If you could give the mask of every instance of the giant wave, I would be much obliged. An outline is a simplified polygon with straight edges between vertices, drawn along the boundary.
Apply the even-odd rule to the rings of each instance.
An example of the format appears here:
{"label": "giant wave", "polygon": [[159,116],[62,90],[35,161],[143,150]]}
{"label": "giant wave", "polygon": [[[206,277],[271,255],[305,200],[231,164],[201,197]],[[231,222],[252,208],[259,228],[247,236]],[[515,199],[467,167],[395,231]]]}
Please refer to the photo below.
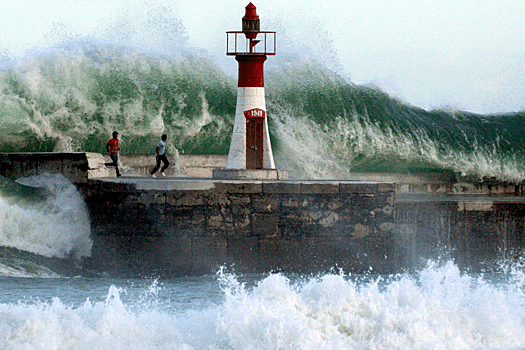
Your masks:
{"label": "giant wave", "polygon": [[[123,154],[149,154],[160,134],[167,133],[170,141],[168,148],[171,153],[224,154],[228,152],[236,101],[236,79],[222,71],[209,55],[191,48],[181,49],[174,54],[83,38],[71,40],[54,47],[34,52],[20,59],[4,59],[0,75],[0,152],[37,151],[76,151],[103,152],[105,143],[113,129],[120,131]],[[266,90],[270,130],[277,166],[289,170],[293,178],[347,178],[351,172],[388,172],[401,173],[450,172],[479,179],[493,178],[499,181],[520,182],[525,179],[524,150],[521,133],[525,125],[525,112],[500,115],[479,115],[451,109],[427,111],[407,104],[375,87],[355,85],[316,61],[302,59],[287,60],[269,66],[266,73]]]}

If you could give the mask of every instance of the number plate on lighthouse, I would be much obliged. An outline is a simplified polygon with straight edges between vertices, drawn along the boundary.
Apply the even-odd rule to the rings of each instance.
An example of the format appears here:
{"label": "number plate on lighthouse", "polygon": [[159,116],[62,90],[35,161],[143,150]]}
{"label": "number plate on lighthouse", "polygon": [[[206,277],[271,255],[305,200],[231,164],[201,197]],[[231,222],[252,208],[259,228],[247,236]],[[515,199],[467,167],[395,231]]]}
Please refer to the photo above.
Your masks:
{"label": "number plate on lighthouse", "polygon": [[244,115],[246,119],[260,118],[263,119],[265,118],[265,111],[259,108],[256,108],[252,109],[244,111]]}

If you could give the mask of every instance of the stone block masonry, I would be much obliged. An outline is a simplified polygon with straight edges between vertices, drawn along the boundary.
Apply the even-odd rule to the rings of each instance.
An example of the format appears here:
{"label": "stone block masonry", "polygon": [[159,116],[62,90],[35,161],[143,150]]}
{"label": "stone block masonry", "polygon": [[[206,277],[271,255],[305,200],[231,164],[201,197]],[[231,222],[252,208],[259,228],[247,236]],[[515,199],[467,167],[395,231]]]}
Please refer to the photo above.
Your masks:
{"label": "stone block masonry", "polygon": [[525,198],[516,196],[495,196],[491,197],[459,196],[412,198],[396,195],[395,213],[396,221],[396,236],[401,258],[397,263],[411,269],[423,268],[430,261],[439,262],[452,260],[461,270],[481,272],[501,272],[503,266],[522,265],[525,248]]}
{"label": "stone block masonry", "polygon": [[77,152],[67,153],[41,152],[39,153],[0,153],[0,175],[15,180],[21,177],[26,177],[39,175],[47,173],[54,174],[61,174],[75,184],[85,184],[91,178],[107,177],[115,173],[113,169],[112,173],[104,165],[105,160],[104,156],[98,153]]}
{"label": "stone block masonry", "polygon": [[90,212],[94,244],[92,256],[85,267],[111,275],[141,275],[176,276],[215,273],[221,265],[237,272],[262,272],[279,271],[299,273],[317,272],[340,268],[348,272],[362,272],[372,267],[375,271],[392,272],[395,267],[394,226],[394,189],[392,184],[354,181],[275,181],[188,179],[178,178],[163,180],[140,178],[122,178],[118,180],[102,179],[89,181],[87,186],[78,187],[84,195]]}
{"label": "stone block masonry", "polygon": [[94,245],[91,258],[78,265],[106,275],[151,276],[176,276],[214,273],[220,265],[241,272],[283,271],[297,273],[321,273],[334,267],[353,273],[367,271],[394,273],[421,268],[429,261],[452,260],[463,269],[471,271],[497,271],[503,263],[521,263],[525,245],[525,207],[524,184],[501,183],[493,181],[467,183],[449,174],[359,174],[356,181],[233,180],[210,179],[214,170],[224,168],[226,156],[196,155],[179,156],[167,178],[157,179],[142,176],[153,166],[153,156],[122,156],[124,176],[116,179],[114,169],[104,167],[105,156],[97,153],[50,153],[0,153],[0,183],[0,192],[39,197],[41,193],[8,180],[47,173],[60,173],[74,183],[84,196],[89,207]]}

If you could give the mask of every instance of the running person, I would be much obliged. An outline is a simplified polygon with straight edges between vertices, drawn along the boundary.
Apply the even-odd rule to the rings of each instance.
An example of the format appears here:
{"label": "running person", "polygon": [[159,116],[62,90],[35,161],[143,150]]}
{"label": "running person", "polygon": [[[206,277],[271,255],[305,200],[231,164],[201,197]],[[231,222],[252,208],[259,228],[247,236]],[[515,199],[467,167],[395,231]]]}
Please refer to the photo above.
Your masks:
{"label": "running person", "polygon": [[156,147],[156,165],[150,173],[152,177],[156,177],[155,173],[157,172],[160,167],[161,161],[164,163],[163,167],[161,168],[160,173],[162,176],[166,176],[164,172],[168,167],[169,166],[169,162],[167,158],[167,156],[165,152],[167,136],[166,134],[162,134],[161,141],[159,141]]}
{"label": "running person", "polygon": [[120,150],[118,143],[119,142],[118,137],[119,133],[115,130],[112,134],[113,138],[109,140],[107,144],[106,145],[106,149],[109,154],[112,161],[111,163],[105,163],[105,166],[114,166],[116,170],[116,176],[119,177],[121,176],[118,166],[118,153]]}

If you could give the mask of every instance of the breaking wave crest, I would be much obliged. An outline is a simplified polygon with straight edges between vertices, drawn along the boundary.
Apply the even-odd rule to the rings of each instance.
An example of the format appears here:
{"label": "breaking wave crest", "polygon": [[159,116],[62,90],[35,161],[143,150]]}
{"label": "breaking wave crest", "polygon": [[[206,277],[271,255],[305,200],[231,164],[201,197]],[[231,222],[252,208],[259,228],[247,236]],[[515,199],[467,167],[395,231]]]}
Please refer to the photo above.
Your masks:
{"label": "breaking wave crest", "polygon": [[[236,101],[236,79],[224,73],[208,55],[181,43],[175,54],[93,39],[79,38],[8,63],[0,71],[0,151],[78,151],[103,152],[105,143],[113,130],[119,130],[123,154],[150,154],[160,134],[168,134],[168,151],[172,153],[227,154],[230,140]],[[428,111],[406,104],[374,87],[354,85],[316,62],[299,59],[271,65],[266,74],[266,93],[271,136],[277,165],[288,170],[295,178],[347,178],[351,172],[450,172],[479,179],[493,178],[500,181],[520,182],[525,179],[523,142],[520,132],[525,126],[524,113],[500,115],[479,115],[453,110]]]}
{"label": "breaking wave crest", "polygon": [[76,302],[68,303],[56,297],[49,301],[27,301],[16,304],[0,304],[3,317],[0,321],[0,348],[13,348],[138,349],[352,349],[519,349],[525,345],[525,328],[524,277],[521,269],[498,275],[471,275],[461,273],[451,261],[440,264],[433,262],[415,274],[383,277],[362,275],[350,276],[343,273],[334,273],[307,278],[288,277],[280,274],[259,277],[247,284],[241,276],[220,272],[218,282],[221,296],[208,303],[201,301],[200,306],[183,306],[179,300],[170,300],[169,294],[178,295],[180,285],[195,286],[191,300],[209,298],[197,281],[171,283],[154,281],[151,285],[138,292],[116,285],[106,287],[106,296],[93,300],[76,294]]}
{"label": "breaking wave crest", "polygon": [[33,177],[23,178],[18,180],[21,184],[45,189],[46,195],[38,201],[23,194],[19,196],[13,195],[8,196],[4,195],[0,196],[0,246],[14,248],[46,257],[67,258],[79,259],[90,256],[92,245],[89,217],[87,207],[75,186],[61,175],[42,175]]}

